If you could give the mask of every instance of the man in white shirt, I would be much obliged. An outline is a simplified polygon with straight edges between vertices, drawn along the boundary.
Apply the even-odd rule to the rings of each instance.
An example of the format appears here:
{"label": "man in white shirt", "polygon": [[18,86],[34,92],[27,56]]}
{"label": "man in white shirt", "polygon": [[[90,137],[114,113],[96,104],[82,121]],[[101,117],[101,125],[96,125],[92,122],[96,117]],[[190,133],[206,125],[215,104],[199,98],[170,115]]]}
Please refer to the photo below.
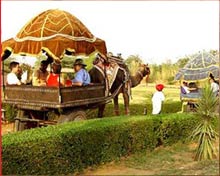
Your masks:
{"label": "man in white shirt", "polygon": [[7,82],[6,80],[7,85],[21,85],[21,82],[18,78],[16,74],[18,73],[19,69],[19,63],[14,61],[13,60],[10,64],[10,66],[9,66],[11,71],[7,76]]}
{"label": "man in white shirt", "polygon": [[156,87],[157,91],[153,94],[152,101],[153,108],[152,110],[152,114],[160,114],[162,106],[162,103],[165,99],[165,97],[162,91],[164,87],[164,85],[163,84],[160,84],[156,85]]}

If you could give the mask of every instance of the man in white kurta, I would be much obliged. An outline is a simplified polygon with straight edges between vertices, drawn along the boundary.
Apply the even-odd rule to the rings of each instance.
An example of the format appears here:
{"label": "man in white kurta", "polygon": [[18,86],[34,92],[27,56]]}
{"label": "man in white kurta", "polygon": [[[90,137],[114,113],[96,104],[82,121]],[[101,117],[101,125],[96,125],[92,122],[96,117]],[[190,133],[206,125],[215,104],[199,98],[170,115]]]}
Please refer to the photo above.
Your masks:
{"label": "man in white kurta", "polygon": [[162,91],[163,87],[162,85],[159,86],[158,84],[156,87],[157,91],[153,94],[152,101],[153,106],[152,113],[153,114],[159,114],[161,112],[162,104],[162,103],[165,99],[165,97]]}
{"label": "man in white kurta", "polygon": [[14,73],[9,73],[7,76],[7,84],[10,85],[20,85],[21,84],[19,79],[18,79],[16,74]]}
{"label": "man in white kurta", "polygon": [[6,81],[8,85],[21,85],[21,82],[18,78],[16,74],[17,72],[18,74],[19,67],[19,63],[17,62],[13,61],[9,64],[11,65],[9,66],[11,71],[7,76],[7,81]]}

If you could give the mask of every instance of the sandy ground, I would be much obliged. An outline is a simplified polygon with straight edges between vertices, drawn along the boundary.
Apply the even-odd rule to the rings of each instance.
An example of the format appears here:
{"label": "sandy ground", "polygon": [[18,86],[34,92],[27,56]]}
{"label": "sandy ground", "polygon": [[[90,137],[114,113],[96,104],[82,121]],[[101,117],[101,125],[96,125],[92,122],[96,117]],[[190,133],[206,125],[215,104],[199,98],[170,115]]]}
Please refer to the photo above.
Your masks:
{"label": "sandy ground", "polygon": [[14,123],[5,123],[7,122],[1,124],[1,133],[2,135],[10,133],[13,133],[14,131]]}
{"label": "sandy ground", "polygon": [[87,176],[96,175],[127,175],[154,175],[155,173],[155,171],[146,170],[142,170],[133,168],[128,168],[130,167],[123,166],[123,164],[118,165],[114,164],[107,164],[103,166],[101,166],[97,169],[93,170],[88,170],[83,173],[83,175],[89,175]]}
{"label": "sandy ground", "polygon": [[[86,175],[90,176],[95,175],[158,175],[159,172],[161,168],[152,168],[151,170],[143,169],[137,169],[129,167],[124,164],[123,159],[122,160],[119,164],[113,162],[102,165],[96,168],[89,168],[84,170],[83,174],[78,174],[81,175]],[[188,158],[192,158],[192,152],[183,152],[185,153],[178,154],[178,153],[174,155],[177,161],[174,165],[173,167],[176,169],[178,165],[178,169],[181,170],[194,168],[194,167],[197,163],[197,162],[193,160],[187,163],[178,163],[179,158],[184,157]],[[215,144],[216,149],[217,147],[218,155],[218,161],[219,159],[219,140],[217,140]],[[192,171],[194,172],[193,175],[203,175],[199,169]],[[196,143],[191,143],[193,144],[189,144],[189,148],[194,149],[195,149],[197,145]],[[154,150],[160,150],[160,147]],[[163,145],[161,148],[163,149]]]}

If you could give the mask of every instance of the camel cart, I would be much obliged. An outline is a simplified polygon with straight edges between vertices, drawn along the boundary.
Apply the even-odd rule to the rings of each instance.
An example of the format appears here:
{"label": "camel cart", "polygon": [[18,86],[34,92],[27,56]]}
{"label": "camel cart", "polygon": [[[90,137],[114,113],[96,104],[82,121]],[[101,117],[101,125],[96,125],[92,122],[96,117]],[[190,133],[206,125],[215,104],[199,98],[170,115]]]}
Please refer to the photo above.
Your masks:
{"label": "camel cart", "polygon": [[180,84],[184,81],[190,84],[188,86],[190,93],[186,94],[181,91],[180,94],[180,99],[182,103],[182,112],[189,111],[195,111],[195,106],[199,100],[201,96],[201,89],[203,84],[208,82],[208,81],[210,77],[211,76],[217,80],[219,79],[219,60],[218,55],[216,55],[202,51],[191,57],[190,59],[183,68],[181,68],[175,76],[174,80],[180,82]]}
{"label": "camel cart", "polygon": [[[97,107],[110,101],[114,97],[114,93],[110,95],[106,95],[105,85],[96,84],[82,87],[60,87],[56,88],[44,87],[36,87],[28,85],[16,86],[8,86],[3,84],[3,93],[4,91],[3,103],[12,105],[18,108],[19,112],[16,121],[16,130],[22,130],[29,127],[26,126],[43,126],[49,124],[53,124],[80,119],[85,119],[86,117],[85,110],[88,109]],[[45,53],[48,48],[49,54],[47,59],[50,64],[55,60],[58,61],[66,55],[76,55],[84,53],[86,56],[98,50],[101,54],[106,54],[107,52],[105,41],[99,38],[95,37],[81,21],[73,15],[68,12],[56,9],[50,9],[39,14],[33,18],[26,24],[20,30],[15,37],[2,42],[2,48],[4,49],[8,47],[13,49],[14,54],[24,53],[25,54],[38,55],[40,51]],[[39,121],[38,117],[42,118],[46,112],[50,112],[51,111],[56,111],[58,115],[57,121],[48,121],[44,119]],[[2,62],[9,57],[11,53],[8,51],[4,51],[2,58]],[[26,118],[26,116],[31,116],[31,118]],[[59,20],[59,24],[55,23]]]}
{"label": "camel cart", "polygon": [[[73,121],[86,120],[86,110],[91,109],[96,109],[101,105],[109,103],[113,99],[120,89],[122,85],[111,94],[108,93],[106,84],[97,83],[93,83],[89,85],[83,86],[74,86],[68,87],[60,86],[56,87],[38,86],[26,85],[28,84],[20,85],[9,85],[5,84],[3,78],[3,103],[11,105],[19,110],[15,119],[15,131],[21,131],[27,129],[51,125]],[[5,50],[2,56],[3,61],[11,54],[9,50]],[[48,113],[52,113],[57,118],[49,118]],[[47,60],[50,63],[55,59],[49,56]],[[2,69],[4,72],[4,64],[2,64],[3,68]]]}
{"label": "camel cart", "polygon": [[[20,131],[31,128],[53,125],[60,123],[87,119],[86,114],[86,110],[98,108],[102,105],[107,103],[111,101],[119,91],[122,85],[111,94],[108,93],[106,84],[93,83],[89,85],[85,86],[63,87],[65,86],[51,87],[43,86],[21,85],[9,85],[5,84],[3,78],[3,103],[11,105],[19,110],[15,119],[15,131]],[[55,61],[59,62],[59,59],[51,53],[49,49],[42,49],[41,53],[42,52],[46,52],[47,58],[47,62],[51,63]],[[2,52],[2,59],[3,61],[8,58],[11,54],[10,47]],[[48,113],[52,113],[52,117],[53,116],[57,117],[52,120],[48,117]],[[4,74],[4,64],[2,64],[3,76]]]}
{"label": "camel cart", "polygon": [[[83,120],[87,119],[85,110],[97,108],[102,104],[105,104],[111,101],[111,99],[116,95],[117,91],[109,96],[105,96],[105,85],[101,84],[94,84],[86,86],[78,87],[40,87],[28,85],[15,86],[9,85],[4,87],[4,96],[3,103],[12,105],[18,109],[18,113],[15,119],[15,131],[21,131],[26,129],[45,126],[52,125],[59,123],[74,121]],[[55,120],[48,120],[45,114],[52,111],[57,112],[58,118]]]}

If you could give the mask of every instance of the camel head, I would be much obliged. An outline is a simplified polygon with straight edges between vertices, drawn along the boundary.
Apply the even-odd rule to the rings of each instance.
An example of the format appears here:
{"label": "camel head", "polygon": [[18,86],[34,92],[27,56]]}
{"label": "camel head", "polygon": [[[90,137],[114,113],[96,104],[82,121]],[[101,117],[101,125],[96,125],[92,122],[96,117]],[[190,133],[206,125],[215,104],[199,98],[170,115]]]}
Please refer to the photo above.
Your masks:
{"label": "camel head", "polygon": [[149,64],[140,64],[139,66],[139,70],[137,71],[141,74],[139,75],[142,75],[142,78],[146,76],[146,84],[148,81],[150,73],[150,69],[148,65]]}
{"label": "camel head", "polygon": [[139,68],[139,72],[143,75],[144,78],[146,75],[150,75],[150,69],[148,65],[149,64],[140,64]]}

